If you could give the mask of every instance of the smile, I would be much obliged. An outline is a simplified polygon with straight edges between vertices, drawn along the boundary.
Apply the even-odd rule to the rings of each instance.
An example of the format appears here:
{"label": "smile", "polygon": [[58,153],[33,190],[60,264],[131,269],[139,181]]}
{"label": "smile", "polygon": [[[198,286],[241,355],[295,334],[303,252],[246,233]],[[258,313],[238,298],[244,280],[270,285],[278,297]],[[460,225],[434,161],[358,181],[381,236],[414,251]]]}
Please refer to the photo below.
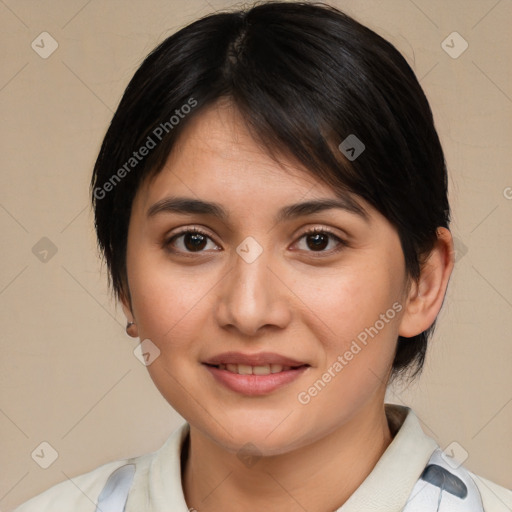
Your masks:
{"label": "smile", "polygon": [[291,383],[304,374],[311,367],[308,365],[302,365],[298,367],[287,366],[276,364],[252,366],[243,364],[221,364],[215,365],[202,363],[212,377],[214,382],[234,392],[249,396],[258,396],[268,394],[281,388]]}
{"label": "smile", "polygon": [[[221,364],[217,365],[212,365],[221,370],[226,370],[232,373],[243,375],[266,375],[278,373],[289,370],[299,368],[300,366],[294,367],[290,366],[286,366],[278,364],[271,364],[254,366],[243,364]],[[300,365],[305,366],[307,365]]]}

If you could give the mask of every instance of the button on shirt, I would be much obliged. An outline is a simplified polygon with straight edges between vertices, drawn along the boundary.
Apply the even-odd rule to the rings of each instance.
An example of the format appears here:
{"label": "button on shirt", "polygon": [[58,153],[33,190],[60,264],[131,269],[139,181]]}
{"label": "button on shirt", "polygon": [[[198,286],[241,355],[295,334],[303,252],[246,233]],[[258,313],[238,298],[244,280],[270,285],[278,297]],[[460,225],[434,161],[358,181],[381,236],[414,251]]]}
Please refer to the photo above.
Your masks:
{"label": "button on shirt", "polygon": [[[110,475],[117,469],[127,464],[135,464],[135,470],[124,512],[188,512],[189,508],[185,502],[181,479],[181,451],[189,433],[189,424],[185,423],[175,431],[158,451],[138,457],[109,463],[89,472],[58,484],[17,508],[14,512],[96,512],[98,499]],[[371,472],[356,490],[337,512],[401,512],[411,498],[411,493],[438,444],[423,432],[417,417],[410,408],[386,403],[385,410],[393,439]],[[512,512],[512,491],[469,472],[479,491],[485,512]]]}

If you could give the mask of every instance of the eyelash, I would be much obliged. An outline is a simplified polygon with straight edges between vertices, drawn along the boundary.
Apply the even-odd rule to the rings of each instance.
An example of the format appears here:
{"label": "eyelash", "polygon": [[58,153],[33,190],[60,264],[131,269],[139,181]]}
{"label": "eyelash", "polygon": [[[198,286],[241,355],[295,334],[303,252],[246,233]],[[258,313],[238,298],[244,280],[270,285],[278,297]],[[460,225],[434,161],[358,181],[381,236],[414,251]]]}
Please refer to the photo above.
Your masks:
{"label": "eyelash", "polygon": [[[306,230],[298,239],[299,240],[310,235],[321,234],[326,234],[337,241],[339,246],[335,249],[332,249],[328,251],[306,251],[318,256],[314,257],[320,257],[325,254],[330,255],[337,253],[344,248],[350,246],[347,242],[336,235],[329,228],[321,227],[323,228],[317,227]],[[190,234],[199,234],[213,241],[212,237],[207,233],[199,228],[194,227],[192,228],[187,228],[173,235],[165,240],[163,246],[174,254],[182,252],[168,249],[172,242],[183,235]],[[200,254],[205,251],[185,251],[186,256]]]}

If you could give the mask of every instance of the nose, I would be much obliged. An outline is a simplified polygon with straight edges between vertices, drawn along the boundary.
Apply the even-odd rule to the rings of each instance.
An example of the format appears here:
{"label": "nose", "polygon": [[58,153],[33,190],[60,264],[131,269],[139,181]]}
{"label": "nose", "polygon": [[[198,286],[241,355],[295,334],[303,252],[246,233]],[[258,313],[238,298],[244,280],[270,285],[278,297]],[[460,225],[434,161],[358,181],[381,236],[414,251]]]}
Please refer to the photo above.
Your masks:
{"label": "nose", "polygon": [[219,297],[215,311],[216,319],[220,327],[237,331],[246,336],[257,336],[261,331],[274,328],[283,329],[290,323],[292,315],[291,310],[291,292],[278,275],[278,271],[272,268],[271,250],[264,250],[254,261],[249,262],[237,254],[234,255],[234,265],[222,280],[219,286]]}

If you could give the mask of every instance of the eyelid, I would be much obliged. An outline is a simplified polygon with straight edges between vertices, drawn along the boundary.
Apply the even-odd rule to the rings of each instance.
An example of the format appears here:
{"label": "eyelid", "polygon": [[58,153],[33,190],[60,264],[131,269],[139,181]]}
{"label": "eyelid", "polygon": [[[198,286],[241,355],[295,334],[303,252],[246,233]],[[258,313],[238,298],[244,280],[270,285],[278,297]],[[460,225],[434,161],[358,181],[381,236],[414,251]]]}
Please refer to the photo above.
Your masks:
{"label": "eyelid", "polygon": [[[185,234],[192,233],[196,233],[204,236],[208,238],[215,243],[215,245],[219,246],[215,239],[208,231],[201,227],[193,226],[185,226],[177,231],[165,236],[163,242],[163,248],[170,246],[171,242],[177,238]],[[195,254],[199,254],[205,251],[200,251],[197,253],[191,252],[185,253],[178,251],[170,251],[174,253],[189,254],[191,255]]]}
{"label": "eyelid", "polygon": [[338,253],[344,248],[351,247],[346,236],[342,236],[338,234],[332,228],[325,226],[316,226],[314,227],[308,228],[299,235],[298,235],[296,243],[306,236],[308,235],[312,235],[317,233],[326,234],[337,241],[337,247],[328,251],[306,251],[307,253],[319,258],[322,257],[328,257],[334,255]]}

